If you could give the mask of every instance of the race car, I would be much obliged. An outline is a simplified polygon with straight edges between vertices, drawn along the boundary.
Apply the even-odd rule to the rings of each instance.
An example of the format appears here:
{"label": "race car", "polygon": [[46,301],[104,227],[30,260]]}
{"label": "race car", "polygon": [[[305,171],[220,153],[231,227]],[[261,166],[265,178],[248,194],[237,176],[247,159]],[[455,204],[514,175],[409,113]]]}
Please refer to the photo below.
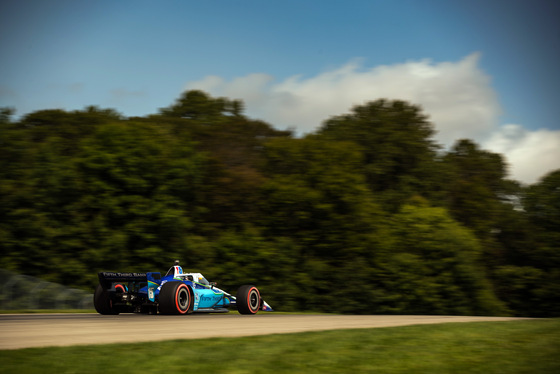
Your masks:
{"label": "race car", "polygon": [[160,272],[130,273],[98,272],[99,282],[94,294],[94,305],[97,312],[104,315],[113,315],[121,313],[174,314],[184,315],[193,313],[206,312],[216,313],[221,312],[228,312],[230,307],[236,307],[240,314],[255,315],[259,310],[266,311],[272,311],[271,307],[261,297],[259,290],[254,285],[242,285],[234,296],[216,287],[216,283],[211,283],[200,273],[184,273],[178,261],[176,262],[162,278]]}

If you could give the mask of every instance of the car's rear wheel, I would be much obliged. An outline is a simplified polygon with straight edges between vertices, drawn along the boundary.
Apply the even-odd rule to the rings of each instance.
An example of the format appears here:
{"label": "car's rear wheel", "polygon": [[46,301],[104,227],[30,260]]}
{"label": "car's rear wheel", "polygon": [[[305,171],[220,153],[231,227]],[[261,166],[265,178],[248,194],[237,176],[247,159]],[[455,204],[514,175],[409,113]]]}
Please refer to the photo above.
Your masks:
{"label": "car's rear wheel", "polygon": [[192,312],[193,308],[193,293],[189,286],[179,281],[172,281],[164,284],[161,289],[159,295],[159,310],[161,314],[188,314]]}
{"label": "car's rear wheel", "polygon": [[239,288],[236,295],[236,302],[237,308],[240,314],[256,314],[261,307],[262,301],[260,294],[258,290],[255,286],[249,285],[244,285]]}
{"label": "car's rear wheel", "polygon": [[98,284],[94,294],[94,306],[96,310],[99,314],[106,315],[115,315],[119,314],[118,308],[114,306],[112,301],[109,296],[108,292],[99,284]]}

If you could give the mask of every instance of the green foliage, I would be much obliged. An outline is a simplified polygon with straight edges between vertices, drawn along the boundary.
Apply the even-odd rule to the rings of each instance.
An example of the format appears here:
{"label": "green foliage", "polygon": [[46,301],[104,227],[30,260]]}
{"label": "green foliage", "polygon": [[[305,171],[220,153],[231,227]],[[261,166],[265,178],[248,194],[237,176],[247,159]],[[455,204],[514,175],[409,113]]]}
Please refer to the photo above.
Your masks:
{"label": "green foliage", "polygon": [[560,171],[555,171],[546,175],[536,184],[526,188],[522,196],[523,218],[523,227],[516,226],[517,242],[512,244],[522,243],[526,246],[510,245],[512,257],[504,264],[495,269],[495,283],[500,296],[510,304],[510,308],[520,315],[553,316],[560,316]]}
{"label": "green foliage", "polygon": [[422,206],[405,205],[399,214],[395,215],[392,221],[394,242],[389,253],[381,258],[384,276],[379,279],[382,289],[391,290],[392,296],[386,304],[380,304],[380,308],[389,311],[405,310],[420,314],[461,314],[474,315],[503,314],[508,312],[493,293],[480,262],[482,249],[478,240],[470,231],[460,225],[451,218],[445,209]]}
{"label": "green foliage", "polygon": [[285,236],[294,238],[305,247],[306,253],[315,256],[337,258],[345,257],[351,241],[359,240],[363,233],[369,233],[374,230],[380,210],[374,203],[361,172],[361,153],[350,143],[332,142],[310,139],[277,139],[266,144],[264,169],[268,178],[263,187],[262,205],[264,224],[271,236]]}
{"label": "green foliage", "polygon": [[433,125],[427,121],[427,117],[422,113],[420,108],[402,101],[392,101],[382,99],[352,108],[352,113],[329,118],[318,132],[318,136],[333,141],[350,141],[358,145],[363,154],[364,174],[372,191],[382,194],[382,201],[387,208],[393,211],[397,211],[403,200],[415,193],[421,193],[427,189],[430,180],[434,178],[435,173],[433,162],[438,147],[431,138],[434,133]]}
{"label": "green foliage", "polygon": [[173,106],[160,109],[161,114],[165,116],[176,117],[195,120],[204,121],[208,124],[215,124],[223,120],[225,116],[241,116],[243,109],[243,103],[237,100],[230,101],[230,100],[223,98],[214,99],[210,97],[204,92],[197,90],[185,91]]}
{"label": "green foliage", "polygon": [[[558,249],[560,245],[560,170],[556,170],[546,175],[536,184],[527,188],[523,201],[523,205],[530,220],[535,226],[547,239],[547,244],[554,246]],[[557,261],[555,265],[560,265]]]}
{"label": "green foliage", "polygon": [[448,153],[438,153],[439,147],[432,138],[435,129],[418,107],[402,101],[378,100],[352,108],[350,113],[329,118],[317,132],[298,139],[289,131],[279,131],[263,121],[246,118],[241,101],[213,97],[201,91],[187,91],[171,106],[147,117],[127,118],[110,109],[88,107],[81,111],[45,110],[30,113],[15,122],[12,109],[3,108],[0,113],[0,257],[3,268],[91,291],[97,282],[97,271],[165,271],[177,257],[187,269],[200,271],[232,292],[241,284],[254,282],[274,309],[286,311],[303,310],[348,313],[506,314],[560,316],[560,202],[560,170],[546,176],[537,184],[526,187],[508,179],[503,156],[483,150],[471,140],[460,140]]}
{"label": "green foliage", "polygon": [[508,196],[510,184],[505,180],[506,172],[505,163],[501,155],[482,150],[472,141],[463,139],[457,142],[451,151],[445,156],[444,161],[451,165],[451,173],[448,177],[448,185],[449,207],[456,219],[475,231],[478,235],[485,237],[491,232],[502,211],[502,200]]}
{"label": "green foliage", "polygon": [[140,266],[163,266],[169,263],[166,259],[175,257],[187,231],[191,228],[192,201],[196,199],[193,188],[199,181],[201,157],[196,155],[189,143],[178,143],[166,132],[155,126],[124,121],[112,122],[94,125],[89,136],[78,139],[70,154],[66,146],[67,140],[59,137],[57,132],[35,145],[28,165],[18,165],[24,169],[25,178],[8,181],[16,185],[11,196],[6,195],[2,205],[8,218],[3,243],[6,263],[15,270],[21,269],[32,275],[42,275],[51,280],[65,283],[76,281],[76,274],[82,274],[78,284],[91,286],[96,278],[95,269],[103,268],[116,270],[129,267],[133,264]]}

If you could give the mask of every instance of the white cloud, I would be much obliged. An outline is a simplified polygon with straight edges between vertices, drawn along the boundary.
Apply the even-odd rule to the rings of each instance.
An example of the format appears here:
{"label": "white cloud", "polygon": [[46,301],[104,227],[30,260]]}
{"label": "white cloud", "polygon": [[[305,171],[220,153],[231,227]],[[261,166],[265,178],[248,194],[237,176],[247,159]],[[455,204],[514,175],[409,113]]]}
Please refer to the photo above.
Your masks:
{"label": "white cloud", "polygon": [[[436,128],[436,140],[448,147],[460,138],[470,138],[492,151],[506,154],[515,178],[529,183],[549,170],[545,168],[558,163],[558,146],[545,149],[538,142],[538,138],[546,136],[543,131],[518,133],[514,136],[510,127],[499,127],[500,106],[495,92],[491,86],[490,78],[478,67],[479,53],[474,53],[456,62],[433,63],[429,60],[413,61],[398,64],[364,68],[361,60],[354,60],[338,68],[311,77],[293,76],[279,82],[268,74],[252,74],[227,81],[217,76],[209,76],[199,81],[187,83],[186,89],[201,89],[215,96],[223,96],[234,99],[241,99],[245,102],[247,114],[252,117],[262,119],[281,129],[292,128],[299,134],[313,132],[329,117],[350,112],[351,107],[381,98],[405,100],[422,107]],[[545,164],[540,162],[544,158],[550,160]],[[548,136],[547,141],[556,138]]]}
{"label": "white cloud", "polygon": [[358,59],[341,67],[309,78],[293,76],[276,83],[271,75],[253,74],[227,81],[217,76],[210,76],[198,81],[187,84],[186,89],[202,89],[213,95],[244,99],[249,115],[263,119],[280,128],[293,127],[301,134],[315,131],[323,121],[332,116],[347,113],[351,107],[381,98],[405,100],[421,106],[437,126],[437,139],[447,145],[459,138],[468,137],[477,139],[483,137],[495,126],[500,110],[495,94],[489,84],[489,79],[478,67],[479,53],[474,53],[457,62],[446,62],[435,64],[427,60],[363,69]]}
{"label": "white cloud", "polygon": [[528,131],[519,125],[511,124],[503,126],[490,137],[487,141],[483,143],[484,148],[505,155],[510,167],[510,174],[513,179],[529,183],[535,183],[548,172],[560,168],[560,130],[555,131],[543,129],[535,131]]}

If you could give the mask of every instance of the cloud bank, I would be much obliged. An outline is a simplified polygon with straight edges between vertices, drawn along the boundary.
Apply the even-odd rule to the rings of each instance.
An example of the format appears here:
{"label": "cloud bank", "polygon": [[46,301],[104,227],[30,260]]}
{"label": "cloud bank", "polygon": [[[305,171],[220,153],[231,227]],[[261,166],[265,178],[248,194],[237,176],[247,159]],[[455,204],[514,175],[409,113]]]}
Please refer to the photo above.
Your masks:
{"label": "cloud bank", "polygon": [[547,172],[560,167],[560,131],[528,131],[519,125],[499,126],[500,106],[497,96],[491,85],[490,78],[477,66],[481,55],[474,53],[459,61],[435,63],[429,60],[413,61],[398,64],[364,68],[360,60],[354,60],[342,66],[312,77],[294,76],[278,82],[270,75],[258,73],[236,78],[229,81],[217,76],[208,76],[201,80],[188,83],[185,89],[200,89],[214,95],[244,100],[249,116],[262,119],[281,129],[292,128],[299,134],[313,132],[329,117],[346,113],[354,106],[380,98],[405,100],[422,107],[437,131],[435,139],[445,146],[450,146],[457,140],[463,138],[473,139],[486,149],[504,154],[510,166],[511,178],[527,183],[533,183]]}
{"label": "cloud bank", "polygon": [[483,147],[497,153],[504,154],[510,166],[510,173],[514,179],[527,183],[532,183],[536,182],[547,173],[553,170],[560,169],[560,131],[554,131],[543,129],[535,131],[528,131],[519,125],[511,124],[507,124],[491,135],[489,139],[482,143]]}

